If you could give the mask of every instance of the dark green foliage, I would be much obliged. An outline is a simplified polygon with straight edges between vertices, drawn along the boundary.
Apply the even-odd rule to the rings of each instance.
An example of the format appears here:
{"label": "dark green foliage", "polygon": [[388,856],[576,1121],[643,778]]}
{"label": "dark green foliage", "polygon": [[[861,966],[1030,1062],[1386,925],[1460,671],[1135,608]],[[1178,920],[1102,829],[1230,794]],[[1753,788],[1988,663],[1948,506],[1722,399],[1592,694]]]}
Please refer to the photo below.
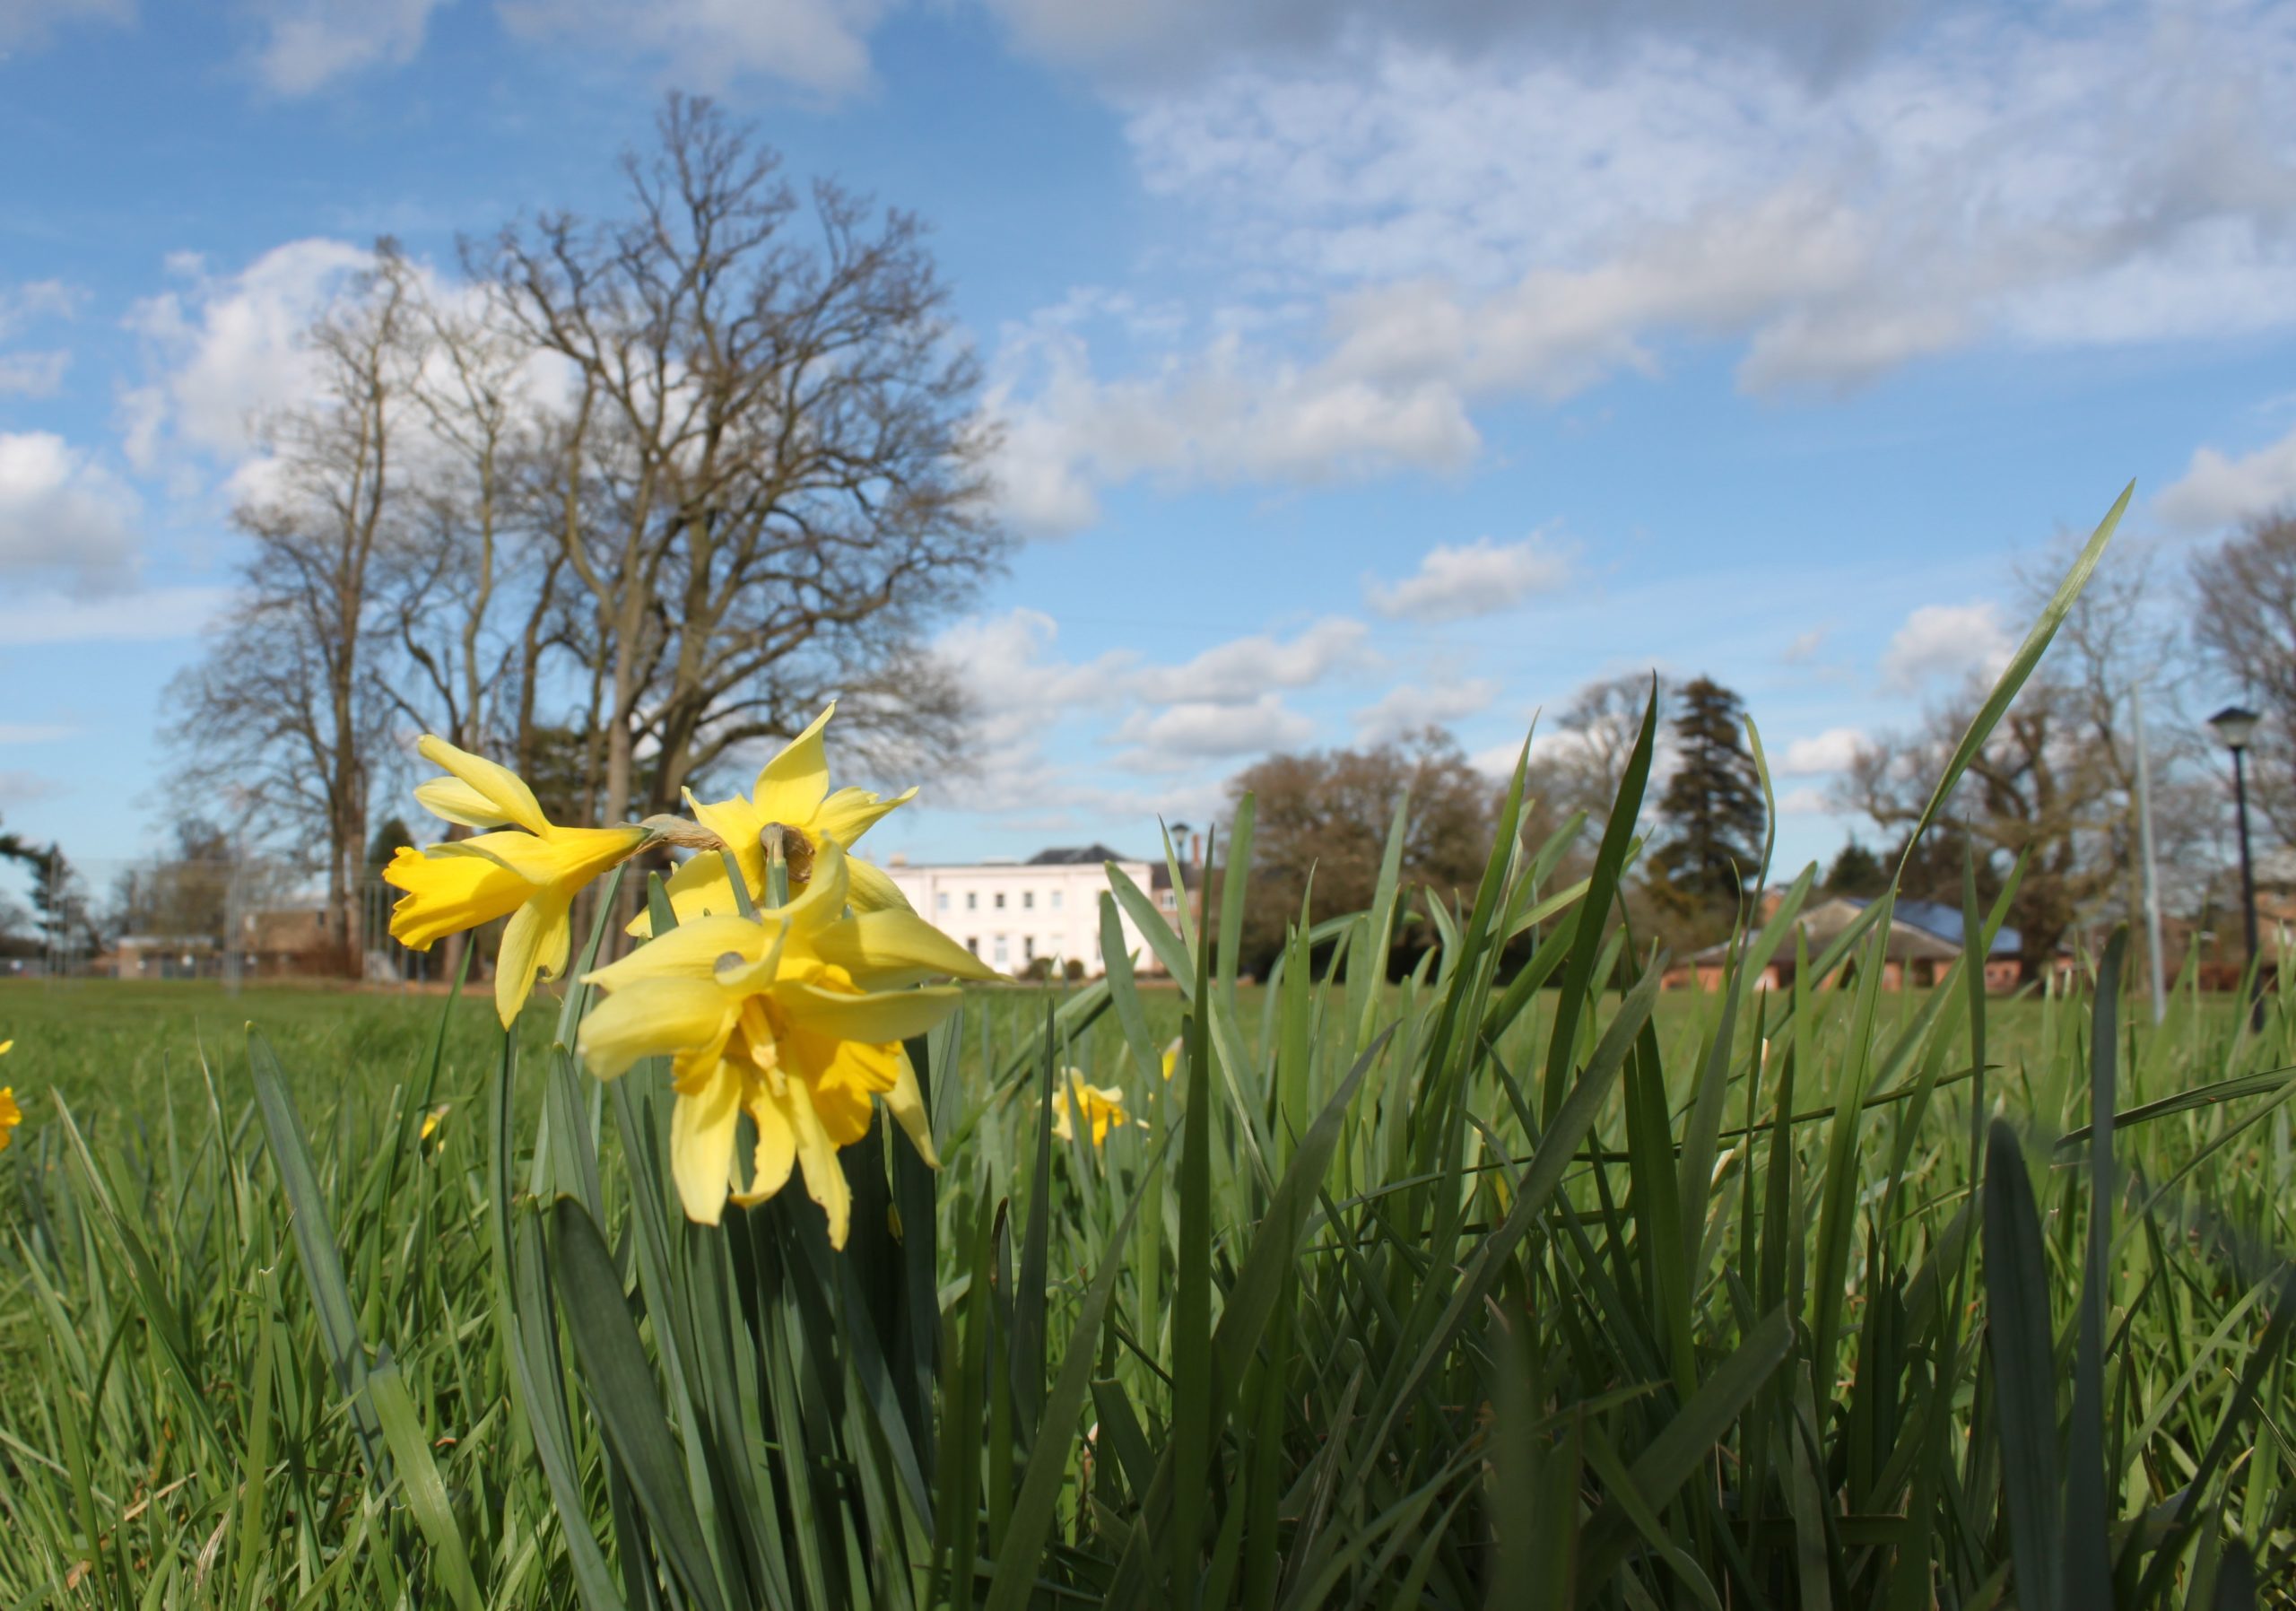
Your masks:
{"label": "dark green foliage", "polygon": [[1889,873],[1879,858],[1854,836],[1847,840],[1828,867],[1820,886],[1827,894],[1870,898],[1879,894],[1889,884]]}
{"label": "dark green foliage", "polygon": [[1735,692],[1701,675],[1677,690],[1674,721],[1674,768],[1658,804],[1656,844],[1649,858],[1652,888],[1674,910],[1697,918],[1731,911],[1744,890],[1750,890],[1758,866],[1767,817],[1760,779],[1745,741],[1744,705]]}

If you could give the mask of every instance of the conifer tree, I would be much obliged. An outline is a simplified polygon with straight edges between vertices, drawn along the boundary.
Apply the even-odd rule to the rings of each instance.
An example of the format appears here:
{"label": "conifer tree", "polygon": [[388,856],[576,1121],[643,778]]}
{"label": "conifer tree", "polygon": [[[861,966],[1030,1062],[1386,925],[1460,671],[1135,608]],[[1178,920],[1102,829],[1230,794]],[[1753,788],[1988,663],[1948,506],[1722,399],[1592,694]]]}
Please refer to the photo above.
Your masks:
{"label": "conifer tree", "polygon": [[1680,687],[1673,725],[1677,763],[1660,800],[1658,844],[1651,859],[1653,891],[1686,915],[1712,916],[1735,902],[1743,886],[1750,889],[1756,874],[1766,819],[1760,779],[1744,738],[1744,708],[1738,695],[1703,675]]}

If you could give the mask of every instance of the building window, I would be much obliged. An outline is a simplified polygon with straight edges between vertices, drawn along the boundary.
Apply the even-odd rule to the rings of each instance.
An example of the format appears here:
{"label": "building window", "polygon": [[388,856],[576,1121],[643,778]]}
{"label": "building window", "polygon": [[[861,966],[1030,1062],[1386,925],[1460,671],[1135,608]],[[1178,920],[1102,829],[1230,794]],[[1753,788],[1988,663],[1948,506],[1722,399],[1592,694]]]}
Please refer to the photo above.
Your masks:
{"label": "building window", "polygon": [[967,951],[978,958],[979,952],[979,941],[978,936],[969,936],[965,942]]}
{"label": "building window", "polygon": [[994,960],[1000,968],[1009,962],[1009,949],[1006,936],[1001,935],[995,937],[994,947]]}
{"label": "building window", "polygon": [[1023,910],[1034,910],[1034,893],[1031,891],[1022,893],[1022,902]]}
{"label": "building window", "polygon": [[996,910],[1004,910],[1006,903],[1005,893],[1000,891],[994,893],[993,901]]}
{"label": "building window", "polygon": [[1168,889],[1162,893],[1161,901],[1162,910],[1170,912],[1178,910],[1177,892]]}
{"label": "building window", "polygon": [[978,892],[968,892],[966,897],[966,910],[978,910]]}
{"label": "building window", "polygon": [[1049,905],[1051,910],[1063,910],[1063,892],[1057,889],[1049,892]]}
{"label": "building window", "polygon": [[1036,957],[1035,938],[1031,936],[1023,937],[1023,958],[1025,962],[1032,962]]}
{"label": "building window", "polygon": [[948,892],[944,891],[937,893],[936,898],[936,907],[938,910],[944,912],[950,910],[951,904],[951,898]]}

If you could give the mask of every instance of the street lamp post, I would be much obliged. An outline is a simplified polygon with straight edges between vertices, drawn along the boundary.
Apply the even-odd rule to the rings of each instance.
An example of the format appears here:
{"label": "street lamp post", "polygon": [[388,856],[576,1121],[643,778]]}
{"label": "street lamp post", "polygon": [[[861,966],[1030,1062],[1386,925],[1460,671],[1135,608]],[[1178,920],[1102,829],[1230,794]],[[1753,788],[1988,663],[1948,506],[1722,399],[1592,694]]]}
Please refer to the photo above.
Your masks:
{"label": "street lamp post", "polygon": [[2251,1016],[2252,1026],[2259,1031],[2263,1028],[2264,1008],[2257,910],[2245,786],[2245,753],[2260,717],[2257,713],[2236,705],[2226,707],[2208,720],[2219,742],[2231,753],[2234,766],[2244,931],[2248,963],[2255,970]]}

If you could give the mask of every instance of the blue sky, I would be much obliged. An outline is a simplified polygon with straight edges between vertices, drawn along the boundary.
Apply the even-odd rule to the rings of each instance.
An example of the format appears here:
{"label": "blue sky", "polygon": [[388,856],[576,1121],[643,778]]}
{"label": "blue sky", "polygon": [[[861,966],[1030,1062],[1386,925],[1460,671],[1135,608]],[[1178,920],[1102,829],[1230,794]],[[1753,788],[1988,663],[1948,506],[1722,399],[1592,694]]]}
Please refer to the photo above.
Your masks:
{"label": "blue sky", "polygon": [[1907,723],[2018,631],[2012,571],[2139,481],[2130,537],[2180,554],[2296,492],[2296,10],[2236,4],[1894,9],[1850,29],[1817,4],[1571,6],[1145,0],[1120,8],[1035,0],[376,0],[366,5],[0,2],[0,819],[93,864],[142,853],[184,800],[171,785],[160,695],[230,587],[230,478],[248,459],[247,417],[293,394],[293,332],[386,231],[447,273],[457,232],[487,232],[523,207],[613,208],[617,152],[643,139],[665,87],[715,92],[789,159],[926,215],[1004,433],[1003,515],[1025,538],[1009,576],[943,639],[980,702],[979,767],[880,829],[873,848],[961,858],[1096,838],[1145,849],[1157,815],[1201,820],[1234,771],[1270,748],[1348,743],[1438,718],[1487,759],[1589,678],[1646,667],[1712,675],[1744,692],[1779,766],[1786,854],[1825,856],[1848,828],[1824,790],[1857,736]]}

